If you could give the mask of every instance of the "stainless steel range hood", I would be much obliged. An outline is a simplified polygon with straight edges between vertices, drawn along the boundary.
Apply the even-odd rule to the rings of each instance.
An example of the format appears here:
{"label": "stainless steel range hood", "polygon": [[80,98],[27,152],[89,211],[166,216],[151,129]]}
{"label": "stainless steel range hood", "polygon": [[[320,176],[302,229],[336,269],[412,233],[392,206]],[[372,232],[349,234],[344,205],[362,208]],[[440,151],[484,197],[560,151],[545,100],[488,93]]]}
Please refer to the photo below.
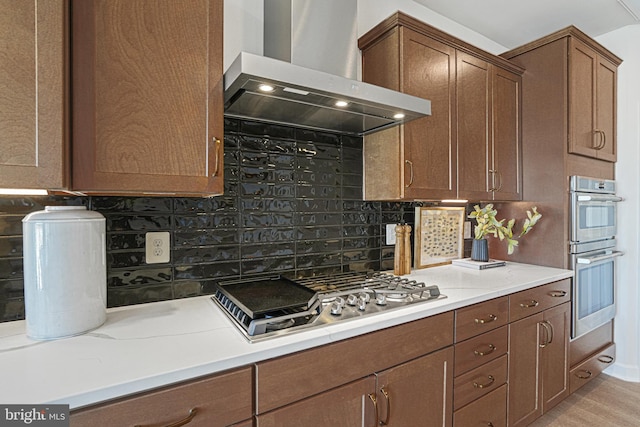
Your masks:
{"label": "stainless steel range hood", "polygon": [[[357,58],[356,11],[357,0],[264,0],[265,16],[264,56],[242,52],[225,73],[225,116],[236,117],[349,134],[364,135],[428,115],[431,111],[430,101],[359,81],[354,79]],[[331,64],[337,64],[342,72],[338,76],[335,69],[326,71]],[[269,91],[260,90],[265,85],[269,86]]]}

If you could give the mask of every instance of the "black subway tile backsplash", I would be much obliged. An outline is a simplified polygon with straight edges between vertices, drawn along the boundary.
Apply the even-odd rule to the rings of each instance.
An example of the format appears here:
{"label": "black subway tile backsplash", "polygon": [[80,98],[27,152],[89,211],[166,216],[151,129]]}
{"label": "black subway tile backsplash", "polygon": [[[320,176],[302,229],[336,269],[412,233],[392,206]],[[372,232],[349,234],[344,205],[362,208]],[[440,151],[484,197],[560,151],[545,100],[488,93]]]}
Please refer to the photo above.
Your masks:
{"label": "black subway tile backsplash", "polygon": [[[24,319],[22,248],[22,219],[27,213],[42,209],[48,205],[84,205],[103,214],[107,218],[108,303],[110,307],[211,294],[217,281],[275,274],[302,277],[348,271],[393,269],[393,247],[384,245],[385,224],[403,220],[412,225],[414,203],[362,201],[362,138],[226,118],[225,123],[225,195],[210,198],[130,197],[40,197],[28,198],[0,197],[0,321]],[[145,234],[149,231],[170,231],[172,251],[170,263],[147,265],[145,258]]]}

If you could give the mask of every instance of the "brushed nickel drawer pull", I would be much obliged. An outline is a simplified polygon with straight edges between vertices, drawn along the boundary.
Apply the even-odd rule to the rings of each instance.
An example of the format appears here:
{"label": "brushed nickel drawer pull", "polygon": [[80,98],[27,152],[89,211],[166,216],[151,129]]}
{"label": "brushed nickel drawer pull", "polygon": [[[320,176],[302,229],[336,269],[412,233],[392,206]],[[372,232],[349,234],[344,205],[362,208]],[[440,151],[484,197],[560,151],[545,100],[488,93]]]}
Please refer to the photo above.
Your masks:
{"label": "brushed nickel drawer pull", "polygon": [[567,292],[563,290],[559,290],[561,291],[552,291],[548,294],[552,297],[559,297],[561,298],[566,296],[567,294]]}
{"label": "brushed nickel drawer pull", "polygon": [[492,344],[490,344],[488,345],[489,349],[488,351],[484,352],[478,350],[474,350],[474,354],[477,356],[484,356],[493,353],[496,349],[496,347]]}
{"label": "brushed nickel drawer pull", "polygon": [[411,161],[406,159],[405,162],[407,164],[410,166],[410,178],[409,183],[405,185],[406,188],[410,187],[413,183],[414,179],[414,175],[413,164]]}
{"label": "brushed nickel drawer pull", "polygon": [[489,314],[487,319],[480,319],[476,318],[474,319],[476,324],[484,324],[492,322],[497,320],[498,318],[498,317],[492,314]]}
{"label": "brushed nickel drawer pull", "polygon": [[603,355],[598,357],[598,361],[608,364],[612,363],[614,360],[615,359],[611,356],[607,355]]}
{"label": "brushed nickel drawer pull", "polygon": [[386,400],[386,416],[384,421],[380,421],[380,425],[388,425],[390,417],[390,410],[391,406],[389,393],[385,389],[383,386],[380,390],[381,394],[382,393]]}
{"label": "brushed nickel drawer pull", "polygon": [[476,388],[481,389],[488,387],[491,385],[495,382],[495,377],[491,376],[493,375],[488,375],[489,382],[484,384],[479,383],[476,381],[473,382],[473,386]]}
{"label": "brushed nickel drawer pull", "polygon": [[[588,379],[592,376],[592,372],[588,370],[581,370],[575,373],[575,375],[580,379]],[[579,372],[583,372],[587,374],[585,375],[580,375]]]}
{"label": "brushed nickel drawer pull", "polygon": [[519,303],[520,307],[525,308],[530,308],[537,307],[539,304],[539,302],[535,300],[531,300],[530,302],[526,303]]}
{"label": "brushed nickel drawer pull", "polygon": [[218,139],[214,137],[213,140],[215,141],[213,141],[215,145],[215,167],[214,171],[211,176],[215,178],[218,174],[219,170],[220,158],[219,160],[220,155],[220,151],[221,141]]}
{"label": "brushed nickel drawer pull", "polygon": [[375,422],[374,427],[377,427],[379,424],[379,417],[378,410],[377,401],[376,397],[374,393],[369,393],[368,396],[371,401],[373,404],[375,411]]}
{"label": "brushed nickel drawer pull", "polygon": [[[193,407],[195,408],[190,409],[189,413],[186,418],[182,419],[171,424],[169,424],[165,427],[178,427],[183,426],[189,423],[193,420],[197,413],[197,407]],[[141,425],[137,425],[134,427],[144,427]]]}

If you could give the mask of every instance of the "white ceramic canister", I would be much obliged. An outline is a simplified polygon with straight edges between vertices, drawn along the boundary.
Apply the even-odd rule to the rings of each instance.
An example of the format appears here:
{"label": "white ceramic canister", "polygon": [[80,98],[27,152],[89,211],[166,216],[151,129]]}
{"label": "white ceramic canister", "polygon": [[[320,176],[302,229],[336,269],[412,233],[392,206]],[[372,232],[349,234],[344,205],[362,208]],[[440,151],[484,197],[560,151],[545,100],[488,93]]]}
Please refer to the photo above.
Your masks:
{"label": "white ceramic canister", "polygon": [[44,211],[33,212],[23,218],[23,252],[25,308],[27,336],[33,339],[40,340],[59,338],[81,334],[102,325],[106,319],[106,237],[104,216],[97,212],[88,210],[83,206],[46,206]]}

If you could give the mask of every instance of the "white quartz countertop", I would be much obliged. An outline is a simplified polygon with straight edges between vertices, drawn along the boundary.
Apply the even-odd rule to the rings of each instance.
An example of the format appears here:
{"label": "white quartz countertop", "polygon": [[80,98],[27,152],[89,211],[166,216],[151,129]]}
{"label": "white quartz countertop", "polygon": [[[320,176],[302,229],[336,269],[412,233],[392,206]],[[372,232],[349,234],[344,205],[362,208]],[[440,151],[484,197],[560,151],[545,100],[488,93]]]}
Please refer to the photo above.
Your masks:
{"label": "white quartz countertop", "polygon": [[0,324],[0,376],[4,385],[0,390],[0,404],[32,404],[55,403],[69,404],[72,409],[248,364],[437,314],[572,276],[573,271],[508,262],[506,266],[479,271],[450,265],[413,271],[409,277],[430,284],[436,284],[447,298],[409,306],[371,316],[310,329],[251,344],[207,296],[109,309],[106,323],[99,328],[80,336],[49,341],[34,341],[26,337],[24,320]]}

